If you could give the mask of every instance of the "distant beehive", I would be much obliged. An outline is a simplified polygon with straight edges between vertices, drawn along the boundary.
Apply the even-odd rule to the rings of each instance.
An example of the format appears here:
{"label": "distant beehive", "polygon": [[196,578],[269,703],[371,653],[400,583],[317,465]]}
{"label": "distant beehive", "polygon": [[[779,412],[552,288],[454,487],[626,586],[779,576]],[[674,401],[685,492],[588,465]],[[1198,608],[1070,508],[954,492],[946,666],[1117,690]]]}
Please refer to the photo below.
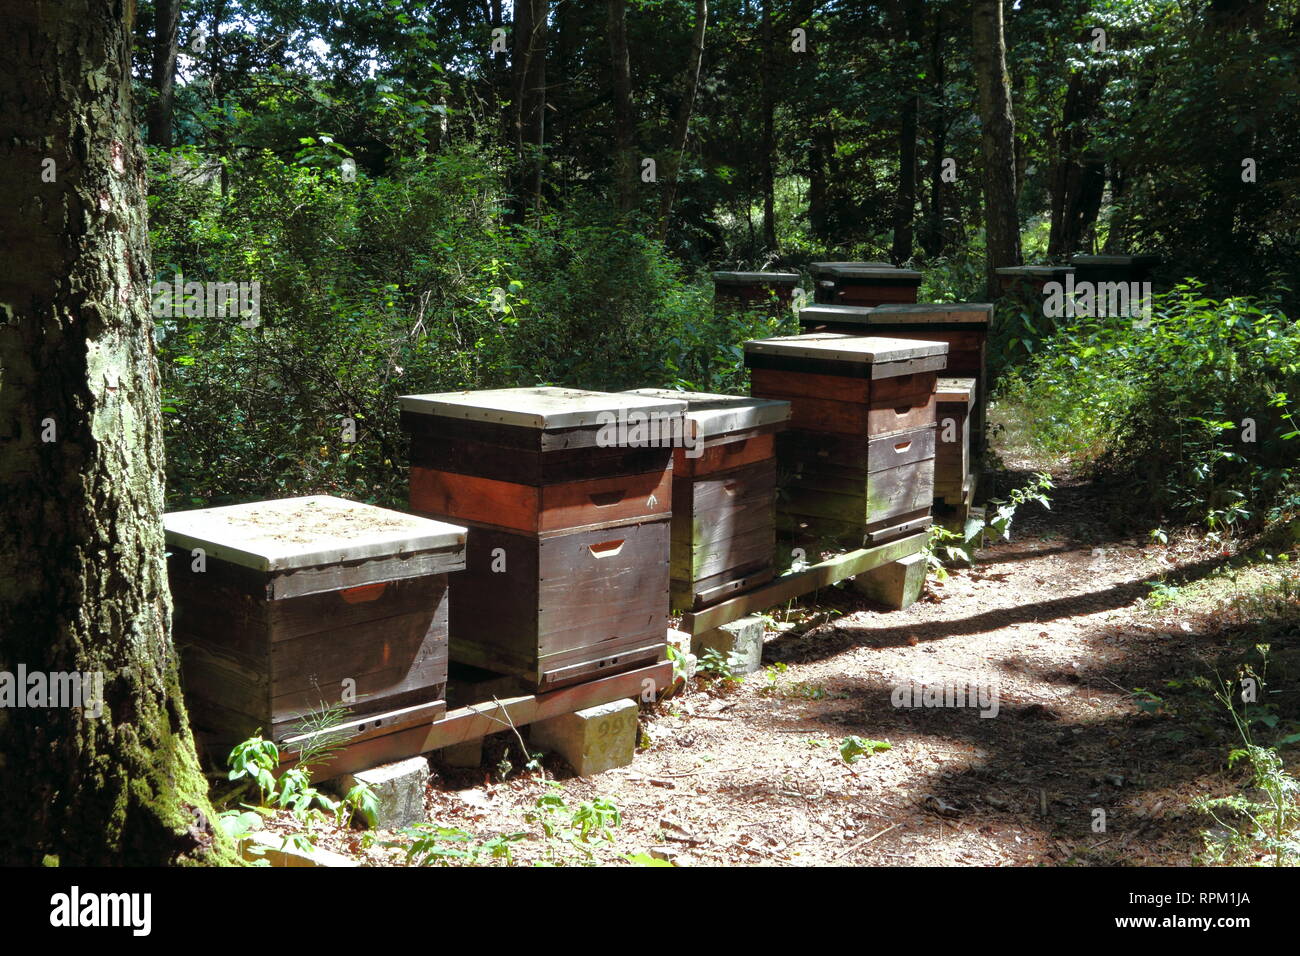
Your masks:
{"label": "distant beehive", "polygon": [[886,262],[820,262],[809,265],[814,284],[814,299],[816,303],[864,306],[873,306],[894,303],[916,303],[922,273],[900,268]]}
{"label": "distant beehive", "polygon": [[793,293],[799,280],[798,273],[752,272],[719,271],[712,273],[715,289],[715,301],[718,305],[744,309],[766,306],[775,299],[783,309],[789,309]]}

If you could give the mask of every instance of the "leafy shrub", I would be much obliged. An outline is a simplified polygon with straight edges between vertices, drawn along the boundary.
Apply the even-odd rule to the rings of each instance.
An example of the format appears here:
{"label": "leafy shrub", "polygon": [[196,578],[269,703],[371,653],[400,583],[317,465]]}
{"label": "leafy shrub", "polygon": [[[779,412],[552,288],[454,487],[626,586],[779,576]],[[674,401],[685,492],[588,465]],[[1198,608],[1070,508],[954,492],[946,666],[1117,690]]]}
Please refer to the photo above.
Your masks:
{"label": "leafy shrub", "polygon": [[1036,441],[1051,451],[1069,453],[1091,462],[1099,472],[1128,486],[1134,512],[1174,513],[1221,530],[1287,517],[1300,506],[1299,429],[1293,410],[1300,387],[1300,326],[1281,312],[1275,301],[1235,298],[1216,301],[1205,297],[1197,283],[1187,282],[1156,298],[1149,325],[1122,318],[1078,319],[1044,342],[1042,353],[1001,384],[1002,398],[1024,405]]}
{"label": "leafy shrub", "polygon": [[772,309],[714,314],[711,282],[683,275],[658,242],[621,225],[599,206],[569,195],[566,216],[545,215],[526,226],[504,228],[497,225],[498,179],[492,156],[468,148],[447,150],[374,179],[361,172],[349,183],[310,149],[292,163],[262,152],[207,170],[183,151],[154,153],[151,205],[156,280],[260,282],[260,325],[241,324],[237,317],[163,317],[157,324],[168,448],[169,508],[307,493],[333,493],[394,506],[405,500],[404,442],[395,398],[402,393],[544,384],[614,390],[643,386],[744,390],[742,341],[794,329],[793,314]]}

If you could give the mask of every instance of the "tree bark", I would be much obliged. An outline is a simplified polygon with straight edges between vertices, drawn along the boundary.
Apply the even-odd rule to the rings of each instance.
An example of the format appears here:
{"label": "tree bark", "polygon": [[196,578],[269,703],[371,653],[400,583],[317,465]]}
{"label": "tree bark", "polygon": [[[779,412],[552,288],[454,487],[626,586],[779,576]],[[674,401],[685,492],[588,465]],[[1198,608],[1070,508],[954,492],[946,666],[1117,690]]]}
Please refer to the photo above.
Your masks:
{"label": "tree bark", "polygon": [[682,163],[699,80],[708,15],[708,0],[695,0],[695,23],[691,50],[685,78],[684,89],[673,131],[669,161],[660,203],[658,237],[661,241],[666,238],[671,209],[675,196],[678,176]]}
{"label": "tree bark", "polygon": [[1002,0],[974,0],[972,17],[973,57],[979,96],[982,130],[981,136],[984,165],[984,184],[986,243],[986,289],[990,298],[999,295],[996,268],[1021,265],[1021,254],[1016,187],[1017,179],[1011,89],[1006,66]]}
{"label": "tree bark", "polygon": [[540,200],[544,161],[542,153],[545,139],[547,19],[548,0],[519,0],[514,5],[512,76],[513,98],[515,172],[513,178],[510,221],[522,223],[529,209],[534,209]]}
{"label": "tree bark", "polygon": [[771,0],[762,0],[761,21],[761,45],[760,104],[761,114],[760,172],[763,209],[763,243],[766,251],[772,253],[778,252],[775,221],[774,122],[775,100],[773,85],[773,35],[771,17]]}
{"label": "tree bark", "polygon": [[931,73],[935,86],[935,102],[931,126],[930,199],[926,227],[920,244],[929,257],[941,256],[945,248],[944,233],[944,200],[943,163],[946,153],[947,120],[944,101],[945,79],[943,28],[943,20],[941,12],[936,12],[931,47]]}
{"label": "tree bark", "polygon": [[1080,249],[1094,226],[1104,189],[1105,167],[1102,159],[1087,152],[1089,136],[1087,126],[1097,116],[1106,85],[1105,77],[1076,71],[1069,79],[1059,129],[1055,137],[1055,157],[1050,186],[1050,224],[1048,254],[1053,259],[1063,259]]}
{"label": "tree bark", "polygon": [[130,28],[118,5],[82,0],[42,3],[0,0],[0,155],[9,174],[0,178],[0,502],[0,671],[59,673],[102,674],[102,707],[92,690],[81,707],[0,706],[0,774],[8,799],[0,809],[0,862],[36,865],[53,856],[63,865],[233,862],[233,852],[215,824],[179,689],[160,515],[163,507],[163,453],[159,389],[148,297],[151,272],[146,215],[144,160],[131,110]]}
{"label": "tree bark", "polygon": [[[897,265],[911,258],[914,241],[914,219],[917,196],[917,147],[919,92],[915,86],[916,68],[909,53],[906,70],[906,87],[900,113],[897,184],[893,217],[893,239],[890,256]],[[922,13],[919,0],[898,0],[892,6],[895,23],[895,34],[900,42],[907,42],[910,50],[919,45],[922,22]]]}
{"label": "tree bark", "polygon": [[156,0],[155,7],[152,70],[151,80],[155,95],[148,120],[148,142],[153,146],[169,147],[173,145],[173,125],[175,72],[178,53],[179,0]]}
{"label": "tree bark", "polygon": [[627,35],[626,0],[609,0],[607,11],[614,99],[613,106],[615,153],[615,199],[620,214],[625,215],[634,207],[638,179],[634,143],[634,117],[631,96],[631,74]]}

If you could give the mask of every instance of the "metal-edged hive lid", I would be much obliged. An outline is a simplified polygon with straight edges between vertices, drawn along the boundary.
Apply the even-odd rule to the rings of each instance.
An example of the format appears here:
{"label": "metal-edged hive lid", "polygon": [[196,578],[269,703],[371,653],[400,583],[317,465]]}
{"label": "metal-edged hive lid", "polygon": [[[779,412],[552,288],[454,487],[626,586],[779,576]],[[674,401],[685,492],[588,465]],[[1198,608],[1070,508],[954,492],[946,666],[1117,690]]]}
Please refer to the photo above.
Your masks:
{"label": "metal-edged hive lid", "polygon": [[788,401],[711,393],[683,392],[666,389],[643,388],[630,390],[626,393],[655,398],[675,398],[687,402],[686,418],[694,427],[696,436],[704,438],[767,426],[778,425],[788,421],[792,408]]}
{"label": "metal-edged hive lid", "polygon": [[687,406],[681,401],[650,398],[622,393],[611,393],[547,386],[465,391],[399,396],[401,409],[409,413],[517,426],[545,430],[605,425],[609,423],[608,416],[638,412],[645,415],[671,418],[682,414]]}
{"label": "metal-edged hive lid", "polygon": [[895,269],[892,263],[885,261],[857,261],[853,262],[835,261],[811,262],[809,268],[810,272],[815,275],[825,273],[836,269],[847,268],[858,268]]}
{"label": "metal-edged hive lid", "polygon": [[746,356],[755,355],[767,355],[861,364],[874,364],[947,354],[949,348],[947,342],[930,342],[896,337],[874,336],[859,336],[843,333],[808,333],[804,334],[747,341],[744,346]]}
{"label": "metal-edged hive lid", "polygon": [[715,283],[728,284],[752,284],[766,282],[781,284],[787,284],[797,282],[800,277],[798,273],[774,272],[716,271],[712,273],[712,278]]}
{"label": "metal-edged hive lid", "polygon": [[891,303],[873,307],[869,324],[903,323],[912,324],[988,323],[993,315],[994,307],[991,303],[962,302],[958,303]]}
{"label": "metal-edged hive lid", "polygon": [[207,556],[260,571],[277,572],[355,561],[403,556],[433,551],[464,550],[467,528],[326,495],[315,495],[169,513],[163,516],[167,546],[189,550],[201,548]]}

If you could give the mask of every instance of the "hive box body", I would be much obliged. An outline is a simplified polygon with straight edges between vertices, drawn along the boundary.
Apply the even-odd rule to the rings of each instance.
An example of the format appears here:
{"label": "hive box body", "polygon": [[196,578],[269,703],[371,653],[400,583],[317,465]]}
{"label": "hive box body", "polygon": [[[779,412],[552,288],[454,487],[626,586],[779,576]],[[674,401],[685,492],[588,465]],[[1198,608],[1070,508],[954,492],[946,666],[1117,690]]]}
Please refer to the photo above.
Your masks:
{"label": "hive box body", "polygon": [[1065,283],[1067,275],[1075,271],[1071,266],[1020,266],[999,268],[996,272],[1001,289],[1006,292],[1019,288],[1041,294],[1045,285],[1049,282]]}
{"label": "hive box body", "polygon": [[[682,439],[684,401],[540,387],[402,397],[402,421],[411,435],[411,510],[471,527],[466,570],[451,582],[450,654],[453,660],[522,679],[545,690],[664,658],[667,618],[673,443]],[[621,412],[629,422],[656,420],[656,432],[621,436],[655,442],[639,446],[611,444],[610,422]]]}
{"label": "hive box body", "polygon": [[1071,265],[1075,268],[1075,283],[1088,282],[1141,282],[1149,280],[1152,271],[1160,262],[1160,257],[1155,255],[1079,255],[1072,258]]}
{"label": "hive box body", "polygon": [[737,396],[638,388],[629,394],[678,398],[687,402],[687,423],[694,440],[692,450],[678,448],[674,454],[670,591],[675,610],[699,610],[769,581],[774,576],[776,467],[774,435],[785,428],[791,410],[788,402]]}
{"label": "hive box body", "polygon": [[920,272],[898,268],[889,263],[875,262],[854,262],[836,263],[825,262],[811,264],[810,268],[815,284],[814,301],[821,304],[842,304],[868,307],[892,303],[915,303],[922,276]]}
{"label": "hive box body", "polygon": [[974,448],[978,454],[983,449],[985,408],[987,403],[987,341],[994,308],[991,303],[925,303],[921,304],[894,304],[868,308],[845,306],[816,306],[800,310],[800,326],[810,332],[827,331],[861,335],[881,335],[948,343],[946,374],[976,379],[976,390],[970,422]]}
{"label": "hive box body", "polygon": [[973,475],[974,459],[972,454],[971,415],[975,405],[976,380],[972,378],[945,378],[938,379],[936,387],[936,441],[934,497],[953,507],[961,506]]}
{"label": "hive box body", "polygon": [[777,439],[779,465],[778,527],[792,536],[853,548],[884,542],[929,526],[933,486],[935,443],[934,384],[945,363],[947,344],[885,337],[856,337],[829,332],[746,342],[746,363],[751,371],[751,391],[756,397],[785,399],[792,402],[790,428]]}
{"label": "hive box body", "polygon": [[465,566],[465,529],[323,495],[169,514],[165,517],[176,640],[187,703],[195,725],[224,747],[258,733],[279,740],[299,729],[304,715],[341,703],[353,718],[419,705],[433,719],[445,712],[448,618],[447,575]]}
{"label": "hive box body", "polygon": [[774,297],[781,307],[789,308],[793,292],[799,280],[798,273],[750,272],[735,272],[719,271],[712,274],[715,287],[715,302],[721,305],[745,309],[769,305]]}

